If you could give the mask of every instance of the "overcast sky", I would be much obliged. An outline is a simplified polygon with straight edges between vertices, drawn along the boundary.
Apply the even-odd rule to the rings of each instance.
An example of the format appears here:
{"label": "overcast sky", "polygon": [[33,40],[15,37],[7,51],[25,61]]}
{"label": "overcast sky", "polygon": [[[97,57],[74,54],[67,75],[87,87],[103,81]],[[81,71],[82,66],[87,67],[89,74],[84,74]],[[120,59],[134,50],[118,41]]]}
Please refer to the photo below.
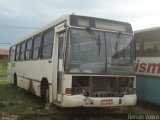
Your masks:
{"label": "overcast sky", "polygon": [[[137,30],[153,27],[157,27],[160,26],[160,1],[158,0],[0,0],[0,43],[13,43],[18,40],[31,33],[40,27],[41,27],[62,15],[68,13],[72,13],[90,16],[101,17],[108,19],[123,21],[131,23],[134,31]],[[8,48],[10,46],[8,45],[4,45],[0,44],[0,49]]]}

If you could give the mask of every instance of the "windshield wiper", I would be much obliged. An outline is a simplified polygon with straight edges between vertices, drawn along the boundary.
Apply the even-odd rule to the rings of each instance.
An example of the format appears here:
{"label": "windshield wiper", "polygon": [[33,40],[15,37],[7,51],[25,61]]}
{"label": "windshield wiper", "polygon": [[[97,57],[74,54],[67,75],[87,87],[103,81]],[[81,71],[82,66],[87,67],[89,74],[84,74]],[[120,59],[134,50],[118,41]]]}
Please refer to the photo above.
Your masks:
{"label": "windshield wiper", "polygon": [[99,55],[100,57],[101,45],[102,45],[99,33],[98,34],[98,38],[92,29],[88,27],[86,27],[86,30],[92,39],[93,40],[97,41],[96,42],[96,44],[99,48]]}
{"label": "windshield wiper", "polygon": [[92,39],[93,40],[97,40],[97,37],[94,32],[90,27],[86,27],[86,30]]}

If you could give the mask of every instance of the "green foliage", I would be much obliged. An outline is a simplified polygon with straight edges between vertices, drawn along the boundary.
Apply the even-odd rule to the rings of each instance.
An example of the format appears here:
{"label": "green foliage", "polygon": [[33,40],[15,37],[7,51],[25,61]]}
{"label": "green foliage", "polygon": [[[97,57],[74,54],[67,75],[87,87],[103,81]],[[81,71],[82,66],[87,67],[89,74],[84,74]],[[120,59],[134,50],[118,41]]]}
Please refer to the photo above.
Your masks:
{"label": "green foliage", "polygon": [[5,77],[7,74],[7,64],[5,63],[0,63],[0,77]]}

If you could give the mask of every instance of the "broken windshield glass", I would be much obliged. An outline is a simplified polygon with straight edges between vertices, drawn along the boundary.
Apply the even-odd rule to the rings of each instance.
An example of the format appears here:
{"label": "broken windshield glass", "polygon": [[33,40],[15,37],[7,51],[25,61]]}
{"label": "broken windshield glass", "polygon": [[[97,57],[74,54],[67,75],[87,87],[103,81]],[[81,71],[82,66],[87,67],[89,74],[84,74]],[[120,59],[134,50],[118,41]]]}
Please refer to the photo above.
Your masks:
{"label": "broken windshield glass", "polygon": [[118,74],[130,72],[133,68],[130,58],[130,44],[132,37],[131,35],[127,35],[123,34],[117,35],[117,33],[106,32],[100,31],[90,31],[83,29],[77,29],[74,28],[70,29],[70,37],[67,48],[66,62],[67,61],[65,69],[68,73],[98,73],[103,74],[107,73],[110,74],[114,74],[112,73]]}
{"label": "broken windshield glass", "polygon": [[91,29],[92,28],[86,27],[86,30],[92,39],[95,40],[96,45],[99,47],[99,53],[98,51],[99,55],[100,57],[101,45],[102,45],[99,33],[98,32],[96,36],[95,32]]}

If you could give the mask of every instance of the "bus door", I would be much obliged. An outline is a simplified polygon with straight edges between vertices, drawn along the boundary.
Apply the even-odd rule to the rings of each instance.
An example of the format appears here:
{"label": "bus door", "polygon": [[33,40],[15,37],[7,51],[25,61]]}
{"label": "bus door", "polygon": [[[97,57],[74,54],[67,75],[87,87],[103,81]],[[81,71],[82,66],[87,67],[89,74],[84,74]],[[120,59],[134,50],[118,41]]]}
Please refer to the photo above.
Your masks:
{"label": "bus door", "polygon": [[62,89],[63,91],[62,87],[63,89],[62,82],[63,66],[63,54],[64,42],[66,30],[65,26],[65,22],[63,23],[62,23],[55,27],[55,38],[54,47],[53,62],[54,60],[53,65],[53,99],[55,102],[59,102],[60,104],[62,97]]}
{"label": "bus door", "polygon": [[58,69],[57,76],[57,101],[61,102],[59,101],[61,101],[62,91],[62,80],[63,66],[63,52],[64,44],[65,32],[61,33],[59,33],[58,36],[58,67],[57,71]]}

